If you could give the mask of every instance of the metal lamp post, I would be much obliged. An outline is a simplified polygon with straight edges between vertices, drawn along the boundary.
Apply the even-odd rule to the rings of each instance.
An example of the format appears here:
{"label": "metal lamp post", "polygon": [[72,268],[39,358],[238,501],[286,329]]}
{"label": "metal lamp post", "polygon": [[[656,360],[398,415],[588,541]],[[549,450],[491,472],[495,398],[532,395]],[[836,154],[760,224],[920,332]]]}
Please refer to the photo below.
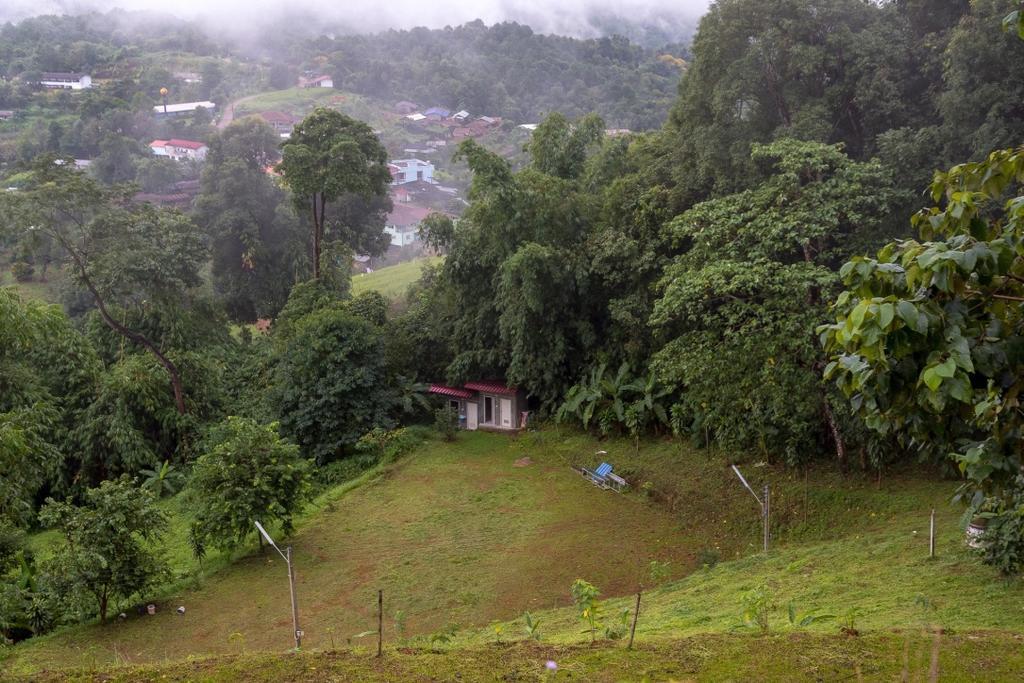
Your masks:
{"label": "metal lamp post", "polygon": [[753,496],[760,506],[763,520],[763,549],[766,554],[769,548],[770,530],[770,492],[769,487],[766,483],[763,490],[763,501],[754,491],[745,479],[739,470],[736,465],[730,465],[744,486]]}
{"label": "metal lamp post", "polygon": [[287,546],[285,552],[282,552],[262,525],[258,521],[254,521],[255,525],[262,536],[282,557],[286,561],[288,572],[291,604],[293,623],[293,632],[296,650],[301,649],[301,639],[304,634],[299,625],[298,609],[292,558],[292,550],[291,546]]}

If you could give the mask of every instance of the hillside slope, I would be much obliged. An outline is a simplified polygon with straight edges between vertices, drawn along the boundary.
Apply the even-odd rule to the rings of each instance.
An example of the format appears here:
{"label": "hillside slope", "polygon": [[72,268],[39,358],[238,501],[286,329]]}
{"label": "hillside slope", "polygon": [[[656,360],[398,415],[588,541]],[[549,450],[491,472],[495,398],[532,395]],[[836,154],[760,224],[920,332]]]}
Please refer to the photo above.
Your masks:
{"label": "hillside slope", "polygon": [[[354,651],[270,659],[256,652],[284,652],[290,645],[287,585],[282,564],[272,554],[252,555],[217,573],[196,590],[161,600],[157,616],[133,617],[106,627],[82,626],[17,646],[6,665],[8,673],[180,660],[197,655],[239,655],[243,658],[120,671],[126,680],[153,678],[256,680],[256,671],[278,673],[262,680],[412,680],[496,670],[530,679],[546,657],[564,660],[563,671],[587,672],[590,680],[619,680],[649,669],[654,680],[722,677],[789,672],[813,679],[837,675],[891,678],[906,669],[929,671],[936,656],[944,672],[968,675],[979,666],[999,680],[1021,662],[1024,627],[1024,585],[999,579],[964,550],[954,510],[945,505],[951,485],[908,474],[838,486],[828,470],[806,475],[747,466],[751,477],[771,480],[778,510],[777,545],[767,557],[757,552],[758,523],[749,498],[720,460],[671,442],[650,442],[634,453],[631,443],[547,431],[514,439],[484,433],[462,434],[455,444],[432,443],[368,483],[332,501],[295,536],[305,649]],[[603,610],[609,622],[632,603],[652,559],[671,562],[673,580],[644,593],[637,633],[640,653],[626,654],[620,641],[580,648],[582,627],[568,600],[568,587],[577,576],[593,582],[609,598]],[[569,463],[592,460],[598,447],[642,486],[625,496],[598,490],[573,473]],[[771,597],[769,637],[734,628],[742,621],[742,595],[762,583]],[[383,588],[388,664],[367,663],[365,632],[375,630],[375,596]],[[525,638],[521,615],[527,609],[540,619],[543,645],[497,646],[494,641]],[[836,615],[803,629],[792,629],[785,614],[791,600],[798,612]],[[939,558],[927,558],[927,518],[931,507],[938,507]],[[839,637],[838,625],[851,619],[862,638]],[[187,607],[184,617],[172,613],[178,603]]]}

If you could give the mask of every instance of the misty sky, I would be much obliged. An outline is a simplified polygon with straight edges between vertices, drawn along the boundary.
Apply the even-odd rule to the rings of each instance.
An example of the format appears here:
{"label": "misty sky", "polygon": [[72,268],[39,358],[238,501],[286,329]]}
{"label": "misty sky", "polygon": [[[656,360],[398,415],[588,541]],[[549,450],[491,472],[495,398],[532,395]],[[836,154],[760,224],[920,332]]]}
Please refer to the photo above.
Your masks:
{"label": "misty sky", "polygon": [[626,17],[639,21],[670,24],[691,23],[705,11],[711,0],[387,0],[289,0],[283,3],[276,0],[0,0],[0,19],[10,20],[43,13],[76,13],[90,9],[105,11],[116,8],[167,12],[186,18],[203,18],[213,20],[231,30],[250,22],[265,24],[286,7],[292,9],[300,8],[322,17],[329,23],[343,23],[360,32],[369,32],[387,28],[409,28],[415,26],[440,27],[459,24],[479,18],[489,24],[505,20],[512,20],[528,24],[537,31],[579,36],[593,35],[594,31],[586,19],[596,14]]}

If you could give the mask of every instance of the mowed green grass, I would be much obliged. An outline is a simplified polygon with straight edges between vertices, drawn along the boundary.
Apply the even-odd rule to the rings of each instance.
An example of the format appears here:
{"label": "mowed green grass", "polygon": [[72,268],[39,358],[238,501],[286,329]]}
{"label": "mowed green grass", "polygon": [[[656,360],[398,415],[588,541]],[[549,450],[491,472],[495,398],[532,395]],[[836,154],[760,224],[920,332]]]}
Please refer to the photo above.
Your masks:
{"label": "mowed green grass", "polygon": [[[456,649],[387,649],[380,660],[368,649],[280,654],[248,654],[147,666],[128,666],[104,671],[46,672],[32,679],[40,681],[101,681],[108,683],[187,681],[266,683],[489,681],[780,681],[1018,681],[1024,666],[1024,639],[1004,634],[939,634],[915,632],[879,633],[856,637],[791,633],[756,636],[748,634],[713,634],[662,642],[640,642],[630,651],[619,642],[569,646],[527,642]],[[546,661],[555,661],[558,667],[554,675],[545,668]]]}
{"label": "mowed green grass", "polygon": [[35,300],[47,303],[60,303],[60,285],[62,277],[59,269],[52,269],[47,282],[41,282],[36,278],[29,282],[19,282],[14,279],[7,267],[0,271],[0,287],[11,287],[21,296],[29,300]]}
{"label": "mowed green grass", "polygon": [[[325,653],[268,657],[291,646],[285,570],[273,554],[246,557],[206,580],[200,588],[160,602],[161,613],[100,627],[79,627],[15,647],[7,672],[22,673],[72,666],[99,667],[116,680],[324,680],[538,679],[545,659],[558,659],[561,673],[578,680],[929,680],[936,665],[943,680],[1011,680],[1024,664],[1024,587],[982,565],[965,549],[949,495],[956,484],[909,470],[863,479],[821,467],[805,473],[763,465],[754,457],[741,458],[751,483],[771,482],[776,513],[771,553],[762,555],[756,507],[719,455],[669,439],[635,443],[622,439],[600,441],[569,430],[548,429],[515,437],[465,432],[455,444],[433,443],[345,495],[327,494],[295,538],[305,648]],[[590,647],[567,590],[578,576],[602,589],[604,619],[612,621],[644,591],[637,631],[638,652],[627,653],[622,642],[604,641]],[[638,484],[626,496],[597,490],[569,468],[605,459]],[[741,627],[743,594],[763,582],[773,595],[768,636]],[[375,629],[376,588],[385,590],[385,663],[369,658],[373,637],[352,637]],[[528,609],[541,622],[542,645],[507,642],[526,639],[521,613]],[[790,627],[786,614],[791,601],[798,612],[836,615],[802,629]],[[669,582],[651,586],[647,570],[652,559],[672,563]],[[927,524],[931,508],[938,512],[938,558],[928,559]],[[841,636],[837,627],[851,615],[860,637]],[[208,654],[233,656],[198,662],[173,661]],[[155,663],[163,666],[109,670],[110,665]],[[431,637],[449,626],[453,636],[447,643]],[[716,553],[724,560],[711,568],[698,565]],[[171,613],[178,603],[189,609],[183,618]],[[515,467],[526,456],[532,464]]]}
{"label": "mowed green grass", "polygon": [[334,89],[322,88],[296,88],[267,92],[243,99],[236,107],[235,118],[266,111],[284,111],[300,119],[318,106],[324,106],[336,109],[346,114],[375,126],[381,125],[390,119],[383,114],[383,106],[359,95]]}
{"label": "mowed green grass", "polygon": [[[345,644],[353,635],[375,628],[376,590],[384,589],[389,625],[401,610],[409,635],[435,632],[455,623],[463,628],[514,618],[527,609],[536,610],[567,604],[569,584],[582,575],[613,593],[626,594],[636,585],[637,576],[652,558],[672,561],[679,576],[692,561],[690,544],[678,542],[683,529],[679,519],[650,501],[600,491],[575,474],[563,460],[531,446],[530,442],[497,435],[466,433],[453,445],[434,442],[366,484],[329,503],[293,538],[305,647],[324,648]],[[202,586],[159,601],[156,617],[135,616],[103,626],[80,626],[17,646],[7,665],[19,671],[68,666],[154,661],[245,650],[285,650],[290,644],[290,611],[284,563],[274,553],[249,555],[202,582]],[[514,466],[521,457],[531,457],[532,465]],[[178,604],[187,607],[184,617],[173,613]]]}
{"label": "mowed green grass", "polygon": [[411,284],[420,278],[425,265],[438,265],[444,257],[422,257],[379,269],[371,273],[352,275],[352,294],[358,295],[368,291],[376,291],[391,300],[399,299],[403,297]]}

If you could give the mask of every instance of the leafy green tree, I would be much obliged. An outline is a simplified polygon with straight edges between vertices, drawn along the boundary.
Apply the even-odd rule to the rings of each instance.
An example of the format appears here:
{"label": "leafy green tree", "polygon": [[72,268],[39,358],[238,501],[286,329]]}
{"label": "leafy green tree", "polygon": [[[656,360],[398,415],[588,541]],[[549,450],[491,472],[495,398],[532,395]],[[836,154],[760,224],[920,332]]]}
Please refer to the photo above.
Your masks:
{"label": "leafy green tree", "polygon": [[56,418],[56,411],[48,404],[37,404],[29,408],[0,414],[0,478],[4,483],[0,490],[0,522],[9,521],[25,527],[32,521],[35,495],[45,482],[52,480],[62,461],[62,455],[47,439],[52,430],[51,424]]}
{"label": "leafy green tree", "polygon": [[282,433],[300,445],[305,455],[322,464],[338,458],[364,434],[376,427],[391,428],[394,422],[389,416],[394,398],[389,384],[381,329],[348,311],[341,305],[332,305],[312,312],[296,321],[276,360],[274,382],[269,400],[280,421]]}
{"label": "leafy green tree", "polygon": [[308,275],[309,266],[298,222],[285,194],[264,171],[277,159],[278,137],[266,123],[256,117],[248,117],[233,123],[212,139],[202,175],[202,191],[196,201],[195,218],[210,238],[213,256],[212,271],[214,287],[232,318],[241,321],[250,322],[260,317],[275,317],[284,304],[291,286]]}
{"label": "leafy green tree", "polygon": [[169,375],[177,410],[186,413],[184,391],[178,367],[153,340],[121,323],[110,307],[146,309],[182,304],[182,295],[200,284],[199,270],[206,259],[206,249],[194,224],[180,213],[156,210],[147,205],[132,206],[127,201],[132,191],[130,186],[105,187],[74,169],[67,159],[40,157],[33,166],[30,185],[17,193],[6,193],[0,207],[12,223],[25,231],[42,231],[63,250],[75,281],[88,291],[103,322],[127,340],[144,348],[157,359]]}
{"label": "leafy green tree", "polygon": [[217,547],[230,548],[241,544],[255,531],[254,520],[266,524],[279,522],[286,533],[291,533],[293,518],[308,499],[310,470],[308,462],[301,457],[299,447],[280,438],[276,424],[262,425],[246,418],[230,417],[212,428],[207,438],[208,450],[196,460],[189,486],[192,495],[201,502],[191,535],[204,546],[208,543]]}
{"label": "leafy green tree", "polygon": [[148,491],[137,489],[126,476],[86,491],[81,506],[49,499],[40,513],[40,522],[59,530],[62,539],[53,556],[44,566],[45,572],[59,594],[67,595],[71,599],[80,594],[92,595],[102,622],[106,620],[109,606],[145,591],[166,575],[167,565],[155,546],[168,524],[166,513],[155,507],[154,498]]}
{"label": "leafy green tree", "polygon": [[1024,85],[1018,75],[1024,68],[1024,42],[1018,37],[1016,27],[1003,32],[1001,25],[1013,3],[1002,0],[977,0],[971,3],[970,10],[951,32],[949,44],[945,56],[944,88],[940,98],[940,105],[946,127],[947,159],[981,159],[992,150],[1020,144],[1024,115],[1020,103],[1024,98]]}
{"label": "leafy green tree", "polygon": [[838,147],[783,139],[770,145],[754,147],[754,159],[771,165],[771,175],[754,189],[701,203],[672,222],[677,241],[687,249],[666,271],[651,322],[667,343],[654,357],[654,366],[662,382],[681,391],[682,401],[676,408],[708,428],[730,448],[756,448],[768,454],[781,453],[791,462],[812,451],[827,431],[842,465],[847,457],[839,423],[819,375],[824,361],[813,332],[826,313],[826,300],[838,284],[838,264],[865,245],[882,242],[879,230],[895,196],[887,172],[876,163],[858,163],[849,159]]}
{"label": "leafy green tree", "polygon": [[297,214],[310,217],[312,233],[312,263],[314,279],[319,279],[321,271],[321,254],[326,233],[328,205],[338,201],[368,201],[386,197],[390,178],[386,151],[368,125],[334,110],[318,108],[295,127],[289,139],[282,145],[283,157],[278,168],[292,193]]}
{"label": "leafy green tree", "polygon": [[80,443],[75,433],[82,411],[90,404],[101,365],[93,349],[57,307],[20,299],[11,288],[0,288],[0,477],[5,483],[0,494],[0,515],[21,525],[31,523],[38,492],[47,486],[59,488],[69,454],[80,450]]}
{"label": "leafy green tree", "polygon": [[1016,399],[1024,381],[1021,303],[1024,299],[1024,259],[1019,255],[1024,233],[1024,148],[995,151],[982,162],[962,164],[936,174],[930,196],[939,205],[922,210],[913,218],[922,238],[889,243],[873,258],[855,257],[841,269],[846,289],[835,302],[836,323],[822,327],[821,337],[832,360],[825,369],[825,376],[834,380],[869,427],[943,459],[949,453],[965,479],[959,493],[968,505],[968,513],[1017,514],[1014,501],[1021,471],[1021,418]]}
{"label": "leafy green tree", "polygon": [[534,168],[543,173],[566,179],[578,177],[583,171],[589,149],[595,146],[604,136],[604,123],[598,115],[590,114],[573,124],[563,115],[556,112],[548,116],[533,133],[528,148]]}
{"label": "leafy green tree", "polygon": [[749,154],[750,144],[785,137],[844,144],[849,155],[862,160],[874,152],[876,135],[893,128],[922,126],[937,121],[933,103],[927,96],[936,83],[918,78],[926,43],[917,50],[911,24],[898,6],[852,0],[718,0],[703,17],[692,45],[693,59],[683,81],[666,130],[672,137],[676,162],[674,190],[682,204],[741,189],[757,176]]}

